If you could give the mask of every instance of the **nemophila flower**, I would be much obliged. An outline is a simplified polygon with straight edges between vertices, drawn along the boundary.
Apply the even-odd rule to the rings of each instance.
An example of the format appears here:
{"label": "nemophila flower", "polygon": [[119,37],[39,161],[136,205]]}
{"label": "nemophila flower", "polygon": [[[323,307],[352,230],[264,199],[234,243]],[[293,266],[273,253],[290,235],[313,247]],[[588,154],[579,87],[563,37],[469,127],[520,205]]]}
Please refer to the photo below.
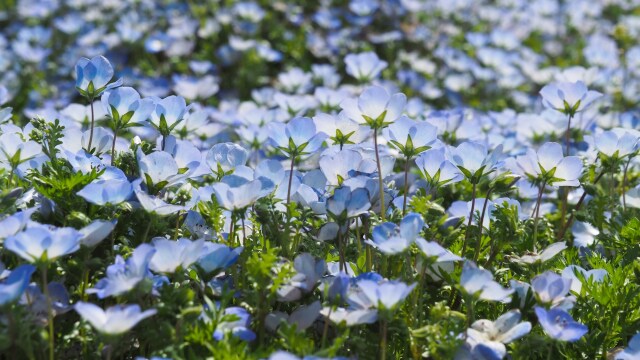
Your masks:
{"label": "nemophila flower", "polygon": [[621,159],[636,152],[638,149],[637,145],[639,140],[638,136],[624,130],[622,131],[605,131],[594,135],[594,144],[599,153],[608,158],[617,159]]}
{"label": "nemophila flower", "polygon": [[177,163],[173,157],[168,153],[164,151],[156,151],[146,155],[139,153],[139,159],[138,163],[141,177],[145,183],[150,193],[154,194],[156,193],[165,187],[170,186],[184,179],[185,177],[183,173],[181,173]]}
{"label": "nemophila flower", "polygon": [[224,310],[222,319],[218,324],[213,334],[213,338],[218,341],[223,340],[225,334],[229,333],[233,336],[245,341],[253,341],[256,337],[255,333],[250,328],[250,313],[245,309],[241,307],[229,307]]}
{"label": "nemophila flower", "polygon": [[90,203],[103,206],[107,204],[117,205],[130,198],[133,192],[133,187],[124,174],[119,168],[111,167],[107,167],[102,175],[97,179],[87,185],[82,189],[76,193]]}
{"label": "nemophila flower", "polygon": [[556,340],[568,342],[574,342],[578,340],[588,332],[588,327],[575,321],[566,311],[559,308],[553,308],[549,310],[542,307],[536,306],[534,309],[540,324],[547,335]]}
{"label": "nemophila flower", "polygon": [[117,223],[115,219],[111,221],[95,220],[86,226],[80,229],[79,231],[83,236],[80,240],[80,245],[88,247],[94,247],[106,238],[114,229]]}
{"label": "nemophila flower", "polygon": [[51,305],[51,312],[53,316],[63,314],[71,310],[69,293],[61,283],[57,282],[49,282],[46,286],[48,293],[48,297],[43,294],[41,287],[33,283],[28,286],[20,300],[19,304],[27,307],[29,311],[35,318],[36,322],[44,326],[48,324],[49,300]]}
{"label": "nemophila flower", "polygon": [[156,273],[172,273],[179,269],[187,269],[190,265],[194,263],[201,257],[204,244],[204,239],[193,241],[183,238],[176,240],[171,240],[160,237],[152,240],[155,251],[149,263],[149,268]]}
{"label": "nemophila flower", "polygon": [[630,339],[627,347],[615,354],[614,359],[617,360],[634,360],[640,358],[640,333],[637,333]]}
{"label": "nemophila flower", "polygon": [[165,216],[177,213],[178,212],[186,210],[185,206],[171,204],[166,202],[162,199],[154,195],[150,195],[145,191],[141,187],[142,179],[137,179],[132,184],[133,190],[140,204],[147,212],[156,214],[161,216]]}
{"label": "nemophila flower", "polygon": [[484,300],[493,301],[510,302],[510,298],[509,298],[514,291],[513,289],[505,289],[493,279],[493,274],[488,270],[478,268],[474,262],[466,261],[463,266],[460,282],[461,289],[469,296],[470,296]]}
{"label": "nemophila flower", "polygon": [[373,129],[380,129],[394,122],[401,116],[406,104],[406,96],[401,93],[390,95],[385,88],[378,86],[371,86],[364,90],[357,100],[353,98],[344,100],[340,105],[343,110],[345,115],[360,124],[366,124]]}
{"label": "nemophila flower", "polygon": [[531,282],[531,287],[538,301],[543,304],[554,307],[559,307],[567,310],[572,308],[575,301],[575,297],[567,295],[571,289],[572,281],[553,272],[548,271],[535,277]]}
{"label": "nemophila flower", "polygon": [[557,242],[550,245],[538,254],[530,253],[532,254],[526,254],[522,256],[512,256],[511,259],[512,261],[523,264],[528,264],[543,263],[548,261],[567,248],[566,242]]}
{"label": "nemophila flower", "polygon": [[390,222],[386,222],[375,227],[372,232],[372,240],[365,240],[366,243],[376,248],[387,255],[397,254],[404,251],[419,238],[421,232],[425,225],[421,215],[414,213],[410,213],[403,218],[399,226]]}
{"label": "nemophila flower", "polygon": [[149,244],[142,244],[137,247],[126,261],[119,255],[116,256],[115,263],[107,267],[106,273],[106,277],[98,281],[94,288],[87,289],[87,293],[92,294],[94,293],[101,299],[112,296],[118,296],[128,292],[136,287],[142,281],[150,276],[149,269],[149,263],[156,250]]}
{"label": "nemophila flower", "polygon": [[577,265],[569,265],[561,272],[561,276],[571,280],[570,290],[580,295],[582,289],[583,281],[591,281],[595,283],[602,282],[608,274],[607,270],[601,269],[597,269],[587,270]]}
{"label": "nemophila flower", "polygon": [[490,153],[485,145],[475,142],[465,142],[456,147],[451,150],[451,161],[464,175],[467,179],[473,183],[477,183],[481,177],[485,176],[493,171],[502,164],[503,153],[502,152],[503,146],[499,145]]}
{"label": "nemophila flower", "polygon": [[440,148],[436,149],[430,149],[420,154],[415,160],[415,162],[421,174],[430,185],[435,187],[458,182],[462,180],[464,176],[456,166],[445,157],[445,148]]}
{"label": "nemophila flower", "polygon": [[143,125],[154,110],[155,104],[152,99],[141,99],[139,93],[134,89],[130,87],[120,87],[105,92],[100,99],[105,112],[111,120],[110,126],[114,131],[131,127]]}
{"label": "nemophila flower", "polygon": [[376,53],[372,52],[363,52],[365,53],[353,54],[348,54],[344,60],[346,67],[346,72],[361,82],[368,82],[377,78],[382,70],[384,70],[388,65],[387,61],[380,60]]}
{"label": "nemophila flower", "polygon": [[521,314],[519,310],[511,310],[504,314],[494,321],[484,319],[475,321],[466,332],[466,345],[472,358],[485,359],[502,359],[506,354],[506,345],[524,336],[530,332],[531,328],[531,322],[520,322]]}
{"label": "nemophila flower", "polygon": [[406,116],[402,116],[382,131],[384,136],[391,144],[397,148],[404,157],[410,158],[419,154],[427,150],[436,142],[437,128],[426,122],[413,120]]}
{"label": "nemophila flower", "polygon": [[103,56],[97,56],[91,59],[82,58],[78,61],[75,67],[76,75],[76,88],[80,93],[83,96],[89,99],[93,99],[101,95],[105,90],[121,86],[123,82],[121,79],[113,83],[109,84],[114,74],[113,68],[108,60]]}
{"label": "nemophila flower", "polygon": [[197,263],[198,267],[206,273],[212,273],[215,271],[221,271],[234,264],[243,250],[243,247],[232,248],[223,244],[213,243],[205,243],[202,251],[201,252],[202,256],[198,259]]}
{"label": "nemophila flower", "polygon": [[298,332],[302,332],[311,326],[319,316],[322,308],[320,301],[315,301],[308,305],[304,305],[297,307],[289,316],[286,312],[276,311],[268,315],[265,321],[267,326],[270,330],[277,331],[280,325],[284,323],[294,326]]}
{"label": "nemophila flower", "polygon": [[547,107],[564,113],[570,116],[574,116],[578,112],[582,111],[589,107],[593,102],[602,96],[600,92],[588,90],[587,86],[581,81],[575,82],[559,82],[546,85],[540,92],[543,99],[543,104]]}
{"label": "nemophila flower", "polygon": [[206,159],[207,164],[212,171],[216,176],[221,177],[227,174],[233,170],[238,166],[246,164],[249,156],[249,152],[241,146],[233,143],[220,143],[215,145],[207,152]]}
{"label": "nemophila flower", "polygon": [[119,335],[128,331],[141,321],[157,313],[156,309],[149,309],[142,312],[139,305],[117,305],[110,307],[105,311],[97,305],[80,301],[73,307],[83,319],[88,322],[99,332],[108,335]]}
{"label": "nemophila flower", "polygon": [[327,213],[331,214],[335,219],[344,220],[366,213],[370,207],[369,194],[367,190],[363,188],[359,188],[352,191],[350,188],[343,186],[335,190],[332,196],[327,199],[326,204]]}
{"label": "nemophila flower", "polygon": [[155,102],[155,108],[149,119],[150,124],[159,131],[162,136],[165,137],[183,120],[189,108],[187,107],[185,99],[179,96],[172,95],[162,99],[157,99]]}
{"label": "nemophila flower", "polygon": [[335,186],[339,186],[355,172],[360,169],[363,159],[362,155],[357,151],[350,149],[346,149],[333,153],[326,153],[329,151],[325,151],[320,157],[319,164],[321,170],[330,185]]}
{"label": "nemophila flower", "polygon": [[399,281],[393,281],[385,280],[381,282],[365,279],[357,281],[357,291],[348,294],[348,302],[353,306],[360,309],[376,308],[380,310],[393,310],[399,306],[413,290],[418,285],[414,283],[410,285]]}
{"label": "nemophila flower", "polygon": [[322,113],[314,115],[313,120],[317,130],[327,135],[328,137],[327,142],[343,147],[344,145],[358,143],[362,142],[370,133],[370,129],[343,115],[331,115]]}
{"label": "nemophila flower", "polygon": [[24,229],[31,220],[31,216],[39,209],[36,208],[27,208],[29,209],[22,210],[0,220],[0,240],[4,239],[8,237],[16,234]]}
{"label": "nemophila flower", "polygon": [[103,153],[109,149],[113,142],[113,134],[106,129],[101,127],[95,127],[93,130],[93,136],[91,144],[91,148],[89,148],[89,138],[91,137],[90,130],[85,131],[82,135],[81,142],[83,149],[85,149],[90,153],[98,155]]}
{"label": "nemophila flower", "polygon": [[571,233],[573,237],[573,245],[578,248],[584,247],[588,247],[594,243],[596,237],[601,233],[598,229],[592,225],[586,222],[574,221],[571,229]]}
{"label": "nemophila flower", "polygon": [[518,166],[524,174],[528,176],[532,182],[542,182],[545,184],[556,186],[580,186],[579,179],[582,173],[583,165],[581,159],[576,156],[564,156],[561,144],[553,142],[549,142],[542,145],[537,152],[532,149],[528,150],[526,155],[518,156],[516,160]]}
{"label": "nemophila flower", "polygon": [[326,134],[317,132],[316,127],[312,119],[305,117],[297,117],[286,123],[273,122],[267,125],[269,134],[269,138],[273,146],[293,158],[294,157],[315,152],[321,147],[322,143],[326,137]]}
{"label": "nemophila flower", "polygon": [[42,149],[41,145],[34,141],[30,140],[24,141],[21,136],[15,133],[5,133],[0,136],[0,165],[3,163],[9,166],[10,169],[15,170],[20,164],[33,158],[42,153]]}
{"label": "nemophila flower", "polygon": [[[258,179],[254,180],[250,180],[236,175],[227,175],[218,182],[210,186],[211,191],[215,194],[217,200],[220,206],[231,211],[235,211],[244,209],[251,205],[261,197],[265,195],[263,191],[263,180]],[[270,187],[273,188],[272,182]]]}
{"label": "nemophila flower", "polygon": [[378,319],[378,311],[375,309],[347,309],[339,307],[338,308],[324,307],[320,313],[331,321],[337,324],[344,324],[349,327],[364,324],[370,324],[375,323]]}
{"label": "nemophila flower", "polygon": [[637,186],[631,189],[625,194],[626,196],[626,205],[629,207],[636,208],[640,208],[640,185]]}
{"label": "nemophila flower", "polygon": [[22,258],[32,263],[41,261],[50,262],[62,256],[70,254],[78,250],[83,234],[72,228],[53,228],[37,224],[39,225],[29,226],[25,230],[7,238],[4,242],[4,248],[13,252]]}
{"label": "nemophila flower", "polygon": [[287,283],[280,287],[277,291],[279,301],[288,302],[299,300],[302,296],[304,294],[312,292],[315,288],[318,282],[326,272],[327,268],[325,261],[321,259],[317,259],[307,253],[302,253],[294,259],[293,267],[296,272],[289,280]]}
{"label": "nemophila flower", "polygon": [[31,265],[20,265],[11,271],[8,277],[2,282],[0,282],[0,307],[10,303],[20,298],[29,284],[32,275],[35,270],[35,267]]}
{"label": "nemophila flower", "polygon": [[441,245],[434,241],[427,241],[422,238],[416,238],[415,242],[418,247],[426,258],[431,260],[435,263],[447,262],[454,261],[460,261],[464,259],[454,254],[450,251],[442,247]]}

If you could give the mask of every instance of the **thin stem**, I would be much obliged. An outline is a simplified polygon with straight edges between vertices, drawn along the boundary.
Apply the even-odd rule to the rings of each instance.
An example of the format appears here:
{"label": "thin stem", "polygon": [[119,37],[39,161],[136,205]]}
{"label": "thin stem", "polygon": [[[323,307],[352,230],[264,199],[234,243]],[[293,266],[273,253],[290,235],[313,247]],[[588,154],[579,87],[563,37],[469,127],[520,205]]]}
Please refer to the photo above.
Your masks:
{"label": "thin stem", "polygon": [[112,143],[111,154],[111,166],[115,165],[114,164],[115,158],[115,148],[117,136],[117,129],[116,131],[115,129]]}
{"label": "thin stem", "polygon": [[535,207],[534,229],[532,244],[532,249],[534,253],[536,250],[536,246],[538,230],[539,214],[541,203],[542,194],[543,194],[546,184],[544,181],[540,187]]}
{"label": "thin stem", "polygon": [[465,233],[465,237],[463,245],[462,254],[460,255],[464,257],[468,244],[469,235],[475,208],[475,201],[477,184],[474,182],[472,185],[472,192],[471,207],[468,219],[468,221]]}
{"label": "thin stem", "polygon": [[380,211],[381,221],[384,222],[385,220],[385,208],[384,195],[383,178],[381,170],[381,164],[379,155],[378,142],[378,128],[375,128],[373,137],[374,139],[374,143],[378,174],[379,182],[379,191]]}
{"label": "thin stem", "polygon": [[241,222],[243,238],[243,242],[246,246],[246,238],[245,221],[245,214],[243,211],[241,218]]}
{"label": "thin stem", "polygon": [[380,349],[380,358],[381,360],[385,360],[386,358],[387,337],[387,322],[388,321],[384,320],[380,323],[381,330]]}
{"label": "thin stem", "polygon": [[94,99],[91,99],[90,101],[91,115],[90,134],[87,151],[90,152],[91,152],[92,144],[94,129],[94,124],[95,120],[94,113]]}
{"label": "thin stem", "polygon": [[470,328],[473,322],[475,314],[474,313],[474,302],[470,295],[469,297],[465,297],[465,301],[467,306],[467,328]]}
{"label": "thin stem", "polygon": [[409,166],[410,158],[408,157],[407,156],[404,171],[404,192],[403,197],[404,195],[403,204],[403,209],[402,211],[403,217],[406,213],[407,198],[408,192],[408,180]]}
{"label": "thin stem", "polygon": [[47,265],[45,264],[42,268],[42,282],[43,292],[46,299],[47,307],[48,326],[49,338],[49,359],[54,360],[54,322],[52,308],[51,300],[48,288],[47,271]]}
{"label": "thin stem", "polygon": [[235,231],[235,224],[236,220],[234,215],[232,211],[230,222],[230,228],[228,238],[228,243],[231,245],[229,246],[234,246]]}
{"label": "thin stem", "polygon": [[16,167],[12,166],[8,177],[8,182],[9,186],[12,186],[13,184],[13,180],[14,176],[15,168]]}
{"label": "thin stem", "polygon": [[290,202],[291,190],[293,174],[293,170],[295,161],[295,155],[292,155],[290,168],[290,172],[288,182],[287,199],[286,203],[288,206]]}
{"label": "thin stem", "polygon": [[480,232],[478,240],[476,246],[474,254],[474,262],[476,262],[479,258],[482,239],[482,226],[486,212],[486,211],[488,204],[489,198],[494,188],[493,187],[488,190],[483,206],[483,207],[479,221],[480,225]]}
{"label": "thin stem", "polygon": [[165,135],[162,135],[161,148],[162,151],[164,151],[165,147],[166,137]]}
{"label": "thin stem", "polygon": [[[585,190],[577,203],[576,207],[565,224],[561,231],[558,235],[558,240],[562,239],[572,222],[574,218],[576,212],[580,210],[582,204],[587,194]],[[598,182],[603,176],[605,172],[603,170],[594,180],[593,185],[597,184]],[[573,239],[569,239],[568,244],[570,248],[573,244]]]}
{"label": "thin stem", "polygon": [[573,116],[574,115],[570,115],[568,119],[568,124],[567,129],[565,133],[565,156],[569,156],[570,154],[570,148],[571,128],[571,123]]}
{"label": "thin stem", "polygon": [[147,237],[148,237],[151,226],[152,220],[151,215],[150,218],[147,224],[147,227],[146,227],[141,240],[142,242],[146,242]]}
{"label": "thin stem", "polygon": [[623,206],[623,210],[626,210],[626,187],[628,179],[628,168],[632,159],[631,156],[625,165],[623,173],[623,180],[621,186],[621,191]]}
{"label": "thin stem", "polygon": [[340,227],[339,226],[337,237],[337,244],[339,255],[339,270],[342,271],[346,271],[346,267],[343,248],[342,241],[342,232]]}
{"label": "thin stem", "polygon": [[325,348],[328,331],[331,313],[333,309],[333,306],[330,306],[328,314],[325,319],[325,323],[324,324],[322,337],[321,344],[323,349]]}

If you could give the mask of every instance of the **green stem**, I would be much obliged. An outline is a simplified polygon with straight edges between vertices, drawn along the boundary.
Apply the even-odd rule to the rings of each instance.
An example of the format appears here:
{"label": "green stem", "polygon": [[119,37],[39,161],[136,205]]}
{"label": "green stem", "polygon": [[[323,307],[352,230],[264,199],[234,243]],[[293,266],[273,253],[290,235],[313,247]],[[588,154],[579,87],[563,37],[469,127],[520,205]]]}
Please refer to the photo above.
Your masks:
{"label": "green stem", "polygon": [[[564,236],[566,232],[571,224],[575,216],[575,212],[579,211],[584,200],[587,194],[585,189],[574,210],[571,214],[567,222],[563,226],[561,231],[558,235],[558,240],[561,240]],[[593,185],[597,184],[602,177],[606,173],[603,170],[594,180]],[[569,248],[573,245],[573,239],[569,239],[568,244]]]}
{"label": "green stem", "polygon": [[626,192],[625,194],[628,177],[628,168],[630,164],[632,157],[629,157],[629,160],[626,162],[623,173],[623,180],[621,186],[621,193],[623,205],[623,210],[626,210]]}
{"label": "green stem", "polygon": [[47,267],[46,263],[42,268],[42,281],[43,293],[46,299],[47,307],[49,347],[49,359],[54,360],[54,324],[54,320],[53,316],[51,300],[48,288],[47,271]]}
{"label": "green stem", "polygon": [[[475,208],[475,201],[477,184],[474,182],[472,185],[472,192],[471,207],[465,232],[465,237],[462,251],[461,256],[465,257],[466,248],[467,250],[469,236]],[[482,226],[481,223],[480,226]]]}
{"label": "green stem", "polygon": [[378,174],[379,184],[379,191],[380,211],[381,221],[384,222],[386,214],[385,213],[384,191],[383,182],[383,178],[381,170],[381,165],[379,153],[378,142],[378,128],[375,128],[373,137],[374,139],[374,143]]}
{"label": "green stem", "polygon": [[489,198],[494,188],[490,188],[487,193],[483,206],[483,207],[479,221],[480,226],[479,237],[475,248],[474,257],[474,261],[475,263],[478,259],[480,254],[480,251],[482,240],[483,227],[482,226],[486,212],[486,211],[488,204]]}
{"label": "green stem", "polygon": [[408,190],[408,180],[409,166],[410,158],[406,156],[406,161],[404,171],[404,185],[403,202],[403,206],[402,213],[404,217],[406,213],[407,200]]}
{"label": "green stem", "polygon": [[117,130],[118,129],[114,130],[114,134],[112,143],[111,154],[111,166],[114,166],[115,158],[115,148],[117,136]]}
{"label": "green stem", "polygon": [[387,337],[387,322],[386,320],[382,320],[380,324],[381,329],[380,348],[380,358],[381,360],[385,360],[386,358]]}
{"label": "green stem", "polygon": [[535,207],[534,228],[534,230],[532,242],[532,249],[534,253],[536,250],[536,246],[538,230],[539,214],[541,203],[541,199],[547,182],[543,182],[539,190],[539,191]]}
{"label": "green stem", "polygon": [[90,134],[88,146],[87,152],[91,152],[92,144],[94,129],[94,124],[95,120],[94,115],[94,99],[91,99],[90,101],[91,115]]}
{"label": "green stem", "polygon": [[474,317],[475,316],[474,311],[474,302],[470,295],[469,296],[465,298],[465,300],[467,307],[467,328],[470,328],[473,323]]}

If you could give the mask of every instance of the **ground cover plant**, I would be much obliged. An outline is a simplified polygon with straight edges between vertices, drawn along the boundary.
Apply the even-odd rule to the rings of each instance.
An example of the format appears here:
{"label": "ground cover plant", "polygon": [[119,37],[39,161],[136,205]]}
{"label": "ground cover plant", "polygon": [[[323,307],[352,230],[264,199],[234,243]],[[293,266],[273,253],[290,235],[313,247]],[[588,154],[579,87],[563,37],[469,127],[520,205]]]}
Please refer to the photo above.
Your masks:
{"label": "ground cover plant", "polygon": [[0,3],[0,359],[640,359],[640,163],[637,156],[640,136],[640,2],[629,0],[505,0],[193,1],[161,0],[7,0]]}

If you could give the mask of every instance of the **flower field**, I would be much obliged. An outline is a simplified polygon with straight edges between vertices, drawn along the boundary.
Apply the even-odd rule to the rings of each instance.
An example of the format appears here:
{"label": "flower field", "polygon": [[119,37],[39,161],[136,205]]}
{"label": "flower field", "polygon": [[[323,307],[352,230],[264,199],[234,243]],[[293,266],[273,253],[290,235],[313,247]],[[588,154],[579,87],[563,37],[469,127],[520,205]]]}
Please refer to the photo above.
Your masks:
{"label": "flower field", "polygon": [[0,359],[461,359],[640,359],[640,24],[639,0],[252,0],[7,0],[0,2]]}

